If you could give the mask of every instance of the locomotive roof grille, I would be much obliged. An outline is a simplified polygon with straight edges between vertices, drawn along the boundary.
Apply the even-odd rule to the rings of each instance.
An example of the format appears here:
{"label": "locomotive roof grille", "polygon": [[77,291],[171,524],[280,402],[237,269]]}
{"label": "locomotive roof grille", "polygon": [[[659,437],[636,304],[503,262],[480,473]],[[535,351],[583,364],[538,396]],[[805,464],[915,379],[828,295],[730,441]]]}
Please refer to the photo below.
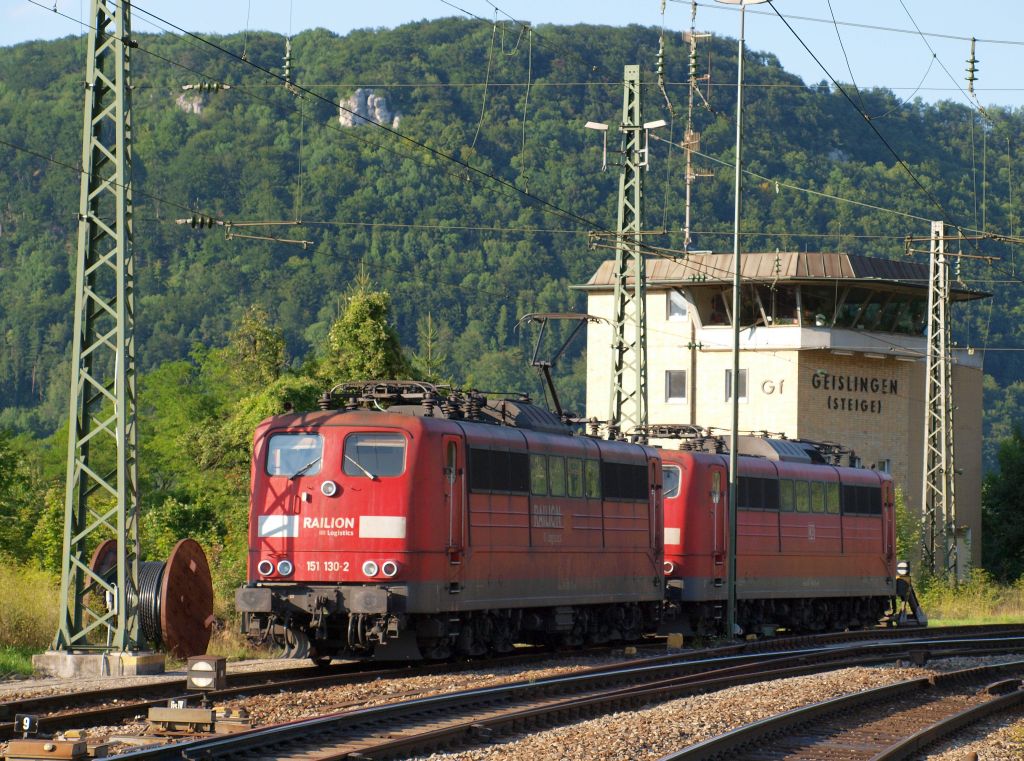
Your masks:
{"label": "locomotive roof grille", "polygon": [[369,380],[341,383],[328,390],[317,402],[321,410],[326,411],[340,407],[346,410],[374,410],[418,417],[435,417],[522,428],[564,435],[572,435],[573,431],[558,416],[531,403],[528,394],[516,393],[489,400],[483,391],[462,390],[420,381],[388,380]]}

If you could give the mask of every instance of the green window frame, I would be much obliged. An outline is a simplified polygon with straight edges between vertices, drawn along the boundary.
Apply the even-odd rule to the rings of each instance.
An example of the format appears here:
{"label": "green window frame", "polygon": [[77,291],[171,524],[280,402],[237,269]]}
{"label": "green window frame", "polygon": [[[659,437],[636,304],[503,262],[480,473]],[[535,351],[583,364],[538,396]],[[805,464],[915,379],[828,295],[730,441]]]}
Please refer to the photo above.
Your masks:
{"label": "green window frame", "polygon": [[566,492],[565,465],[565,458],[561,456],[550,455],[548,458],[549,489],[552,496],[565,496]]}
{"label": "green window frame", "polygon": [[825,513],[825,483],[818,481],[810,482],[811,492],[811,510],[815,513]]}
{"label": "green window frame", "polygon": [[839,484],[835,482],[829,482],[825,484],[826,508],[826,512],[830,514],[840,514],[840,491]]}
{"label": "green window frame", "polygon": [[795,504],[794,481],[791,479],[780,479],[780,510],[786,512],[793,512],[795,509]]}
{"label": "green window frame", "polygon": [[810,512],[810,500],[809,485],[807,481],[797,480],[794,483],[794,491],[796,512],[801,513],[806,513]]}
{"label": "green window frame", "polygon": [[584,497],[583,466],[583,461],[576,458],[571,458],[567,460],[567,467],[568,497]]}
{"label": "green window frame", "polygon": [[600,499],[601,495],[600,480],[600,465],[598,460],[585,460],[584,472],[586,496],[590,498]]}
{"label": "green window frame", "polygon": [[542,454],[530,454],[531,493],[535,495],[547,495],[548,491],[547,462],[546,456]]}

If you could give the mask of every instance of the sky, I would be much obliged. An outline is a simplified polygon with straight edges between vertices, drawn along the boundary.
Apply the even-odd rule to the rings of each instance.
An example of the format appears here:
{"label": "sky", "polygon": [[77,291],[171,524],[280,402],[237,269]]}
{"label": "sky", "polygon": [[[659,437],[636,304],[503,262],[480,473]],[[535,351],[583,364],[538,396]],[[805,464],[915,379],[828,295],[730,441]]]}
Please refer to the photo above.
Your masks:
{"label": "sky", "polygon": [[[814,56],[810,54],[767,4],[749,6],[746,12],[746,39],[748,48],[775,54],[786,69],[812,84],[827,78],[821,64],[840,82],[891,88],[899,98],[920,97],[929,103],[945,99],[964,104],[971,103],[964,76],[972,36],[977,38],[978,79],[975,86],[980,105],[1024,106],[1024,84],[1017,75],[1024,66],[1024,3],[1012,0],[773,0],[775,9],[786,18]],[[229,34],[249,29],[295,34],[309,28],[324,27],[341,35],[359,28],[392,27],[412,21],[452,16],[547,23],[663,26],[674,33],[691,28],[690,0],[667,0],[663,18],[659,0],[394,0],[379,3],[305,0],[144,0],[134,3],[133,26],[136,31],[156,32],[143,11],[148,11],[192,32]],[[89,0],[0,0],[0,46],[81,34],[80,20],[88,16]],[[735,39],[740,29],[737,6],[702,0],[698,3],[696,29]]]}

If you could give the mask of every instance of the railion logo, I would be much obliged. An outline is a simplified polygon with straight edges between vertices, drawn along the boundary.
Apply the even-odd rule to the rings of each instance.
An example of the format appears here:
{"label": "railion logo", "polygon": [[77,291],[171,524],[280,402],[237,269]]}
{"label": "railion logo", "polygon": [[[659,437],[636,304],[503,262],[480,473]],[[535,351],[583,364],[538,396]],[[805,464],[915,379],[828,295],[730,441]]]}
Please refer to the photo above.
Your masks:
{"label": "railion logo", "polygon": [[355,518],[349,517],[304,517],[302,525],[304,529],[355,529]]}

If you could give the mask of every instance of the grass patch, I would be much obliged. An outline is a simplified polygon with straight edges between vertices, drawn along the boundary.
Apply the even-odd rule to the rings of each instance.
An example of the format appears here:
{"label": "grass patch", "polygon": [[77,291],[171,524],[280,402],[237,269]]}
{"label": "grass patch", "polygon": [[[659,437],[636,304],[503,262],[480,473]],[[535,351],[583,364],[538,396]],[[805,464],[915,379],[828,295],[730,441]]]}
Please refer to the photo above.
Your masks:
{"label": "grass patch", "polygon": [[956,585],[944,579],[934,578],[924,580],[917,585],[917,594],[932,626],[952,626],[978,624],[1019,623],[1024,622],[1024,579],[1005,585],[997,583],[988,573],[981,569],[975,569],[968,580]]}
{"label": "grass patch", "polygon": [[0,676],[6,676],[12,674],[19,674],[30,676],[33,672],[31,657],[37,650],[33,648],[26,648],[11,646],[2,646],[0,650]]}

